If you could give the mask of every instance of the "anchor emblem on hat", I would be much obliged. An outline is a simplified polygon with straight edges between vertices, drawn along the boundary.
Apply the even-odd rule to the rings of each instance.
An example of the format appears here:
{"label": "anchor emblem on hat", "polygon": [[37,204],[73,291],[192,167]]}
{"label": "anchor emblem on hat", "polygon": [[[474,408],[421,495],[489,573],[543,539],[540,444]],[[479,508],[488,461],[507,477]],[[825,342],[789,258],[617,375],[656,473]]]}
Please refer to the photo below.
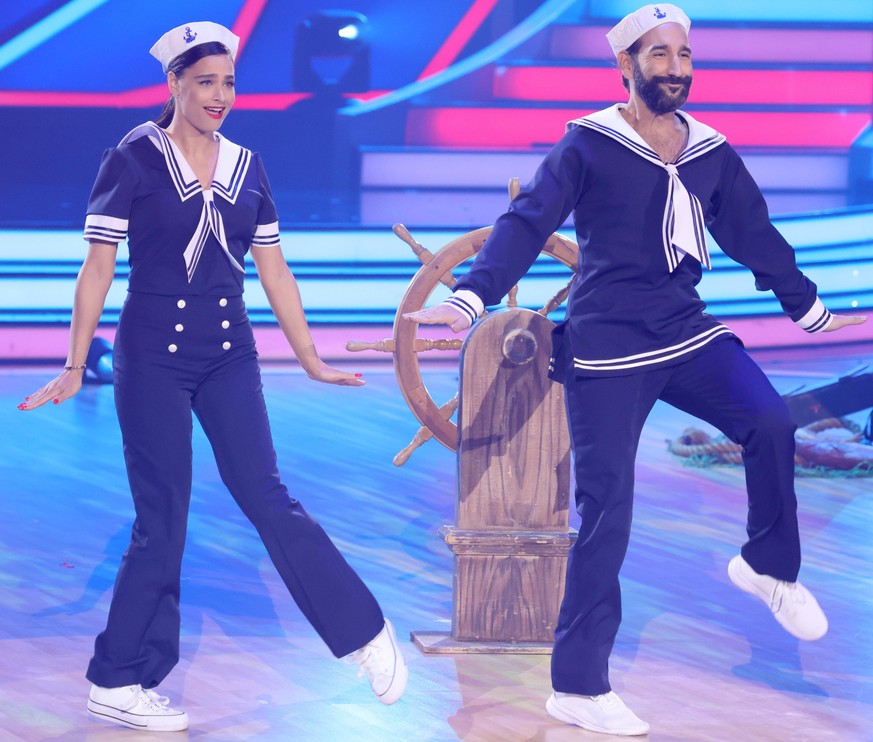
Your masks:
{"label": "anchor emblem on hat", "polygon": [[659,9],[661,8],[655,7],[654,10],[654,16],[659,19],[664,18],[668,15],[664,12]]}
{"label": "anchor emblem on hat", "polygon": [[186,43],[190,43],[194,41],[197,37],[197,33],[191,31],[190,26],[186,26],[184,40]]}

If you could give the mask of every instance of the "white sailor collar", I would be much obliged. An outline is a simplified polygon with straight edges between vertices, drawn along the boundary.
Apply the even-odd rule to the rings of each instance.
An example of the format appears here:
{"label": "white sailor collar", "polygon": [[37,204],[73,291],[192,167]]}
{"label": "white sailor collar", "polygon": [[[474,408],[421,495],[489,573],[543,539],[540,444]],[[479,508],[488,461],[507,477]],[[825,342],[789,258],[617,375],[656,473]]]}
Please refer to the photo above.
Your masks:
{"label": "white sailor collar", "polygon": [[[666,163],[659,156],[628,123],[621,114],[621,109],[627,107],[623,104],[616,104],[608,108],[568,122],[566,126],[567,131],[582,126],[599,132],[614,139],[639,155],[663,167]],[[727,141],[724,136],[711,127],[698,121],[685,111],[677,110],[676,114],[687,124],[689,134],[688,142],[684,150],[672,164],[680,165],[702,155]]]}
{"label": "white sailor collar", "polygon": [[687,254],[708,269],[712,266],[706,242],[705,220],[703,207],[698,198],[686,189],[679,176],[680,166],[722,145],[725,141],[725,137],[710,127],[698,122],[686,113],[676,111],[688,127],[688,142],[682,153],[672,163],[665,163],[661,158],[623,118],[620,104],[572,121],[567,124],[567,131],[580,127],[589,128],[613,139],[648,161],[667,172],[667,189],[661,228],[663,249],[668,270],[672,274]]}
{"label": "white sailor collar", "polygon": [[[147,136],[154,145],[164,156],[168,171],[181,200],[185,201],[204,190],[190,165],[174,141],[168,136],[164,130],[152,122],[146,122],[133,129],[121,141],[119,146]],[[241,190],[242,184],[252,159],[252,152],[215,132],[214,136],[219,145],[218,158],[210,189],[230,203],[235,204]]]}
{"label": "white sailor collar", "polygon": [[183,253],[189,283],[192,281],[205,249],[210,235],[214,236],[233,268],[244,275],[245,270],[243,265],[232,253],[229,247],[222,215],[215,203],[215,193],[233,205],[242,189],[242,185],[252,158],[252,152],[221,137],[216,131],[214,135],[219,144],[218,158],[210,189],[204,189],[179,149],[165,131],[152,122],[148,122],[135,128],[124,137],[120,144],[128,143],[146,136],[163,155],[172,181],[182,203],[199,193],[203,196],[199,221]]}

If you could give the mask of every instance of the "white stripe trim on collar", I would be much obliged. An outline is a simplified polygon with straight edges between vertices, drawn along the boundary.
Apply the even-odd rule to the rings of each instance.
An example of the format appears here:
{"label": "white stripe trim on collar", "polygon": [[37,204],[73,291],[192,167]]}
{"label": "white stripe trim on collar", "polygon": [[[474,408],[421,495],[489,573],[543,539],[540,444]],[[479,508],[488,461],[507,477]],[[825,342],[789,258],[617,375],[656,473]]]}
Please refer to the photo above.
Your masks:
{"label": "white stripe trim on collar", "polygon": [[[147,122],[136,127],[121,140],[119,146],[147,136],[164,156],[167,168],[180,199],[183,201],[204,190],[189,164],[174,141],[167,135],[165,131],[152,122]],[[232,142],[216,132],[214,135],[219,144],[218,158],[211,186],[215,192],[231,204],[235,203],[241,191],[242,184],[252,159],[251,151]]]}
{"label": "white stripe trim on collar", "polygon": [[[652,160],[661,166],[665,164],[657,154],[627,122],[619,111],[627,106],[621,104],[616,104],[608,108],[568,122],[566,126],[568,131],[579,126],[586,126],[613,138],[642,156]],[[679,110],[675,113],[688,125],[689,137],[686,147],[674,163],[681,164],[702,155],[726,141],[724,136],[711,127],[698,121],[686,112]]]}

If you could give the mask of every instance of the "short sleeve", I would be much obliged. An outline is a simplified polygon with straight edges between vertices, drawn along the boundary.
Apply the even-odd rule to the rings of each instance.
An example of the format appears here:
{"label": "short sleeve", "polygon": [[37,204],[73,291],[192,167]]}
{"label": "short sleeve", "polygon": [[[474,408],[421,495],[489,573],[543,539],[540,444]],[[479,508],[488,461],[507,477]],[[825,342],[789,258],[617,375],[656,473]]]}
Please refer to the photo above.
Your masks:
{"label": "short sleeve", "polygon": [[252,247],[260,247],[280,245],[278,217],[270,185],[260,155],[255,153],[254,158],[260,190],[262,197],[258,211],[256,227],[252,240]]}
{"label": "short sleeve", "polygon": [[84,231],[84,239],[108,243],[117,243],[127,239],[128,223],[136,182],[127,155],[115,147],[104,152],[96,180],[92,189],[88,205]]}

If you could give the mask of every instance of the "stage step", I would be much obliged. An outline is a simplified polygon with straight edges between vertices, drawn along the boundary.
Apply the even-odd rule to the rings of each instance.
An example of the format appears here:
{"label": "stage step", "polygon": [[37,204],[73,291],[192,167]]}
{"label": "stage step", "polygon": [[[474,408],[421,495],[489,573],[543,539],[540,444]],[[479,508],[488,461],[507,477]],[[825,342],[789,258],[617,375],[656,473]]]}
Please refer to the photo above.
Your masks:
{"label": "stage step", "polygon": [[[763,110],[779,110],[787,106],[794,110],[814,110],[837,105],[841,111],[869,113],[873,100],[873,73],[868,66],[863,70],[827,69],[769,69],[755,68],[731,69],[696,66],[689,103],[702,109],[707,105],[736,108],[753,107]],[[492,92],[494,100],[513,101],[599,101],[604,108],[625,97],[620,74],[615,68],[581,63],[575,65],[562,60],[547,64],[525,61],[495,67]]]}
{"label": "stage step", "polygon": [[[518,177],[523,184],[529,181],[548,148],[537,148],[531,151],[437,149],[433,148],[367,148],[362,153],[361,223],[365,226],[389,225],[399,221],[409,225],[428,226],[450,225],[472,227],[491,223],[508,205],[507,185],[510,177]],[[741,148],[740,152],[748,168],[761,187],[772,214],[781,214],[827,210],[845,207],[847,199],[848,150],[778,150]]]}
{"label": "stage step", "polygon": [[[443,106],[423,106],[411,109],[408,114],[406,144],[410,146],[469,147],[484,149],[526,149],[556,142],[563,133],[566,122],[600,109],[599,105],[583,105],[573,108],[542,103],[532,106],[457,103]],[[738,111],[708,110],[703,113],[703,106],[688,106],[687,110],[726,136],[735,147],[815,147],[848,148],[870,122],[870,112],[847,113],[841,110],[819,111]]]}
{"label": "stage step", "polygon": [[[604,37],[610,26],[598,19],[590,25],[557,22],[484,71],[474,84],[452,84],[413,101],[407,115],[405,147],[362,149],[361,225],[379,225],[402,219],[415,225],[471,227],[491,222],[507,205],[506,182],[514,174],[526,183],[544,154],[564,133],[566,122],[625,99],[626,94]],[[838,209],[849,205],[848,150],[871,120],[873,105],[873,30],[843,25],[778,27],[738,21],[716,24],[710,20],[693,27],[695,79],[687,111],[721,132],[740,151],[765,194],[772,214]]]}

